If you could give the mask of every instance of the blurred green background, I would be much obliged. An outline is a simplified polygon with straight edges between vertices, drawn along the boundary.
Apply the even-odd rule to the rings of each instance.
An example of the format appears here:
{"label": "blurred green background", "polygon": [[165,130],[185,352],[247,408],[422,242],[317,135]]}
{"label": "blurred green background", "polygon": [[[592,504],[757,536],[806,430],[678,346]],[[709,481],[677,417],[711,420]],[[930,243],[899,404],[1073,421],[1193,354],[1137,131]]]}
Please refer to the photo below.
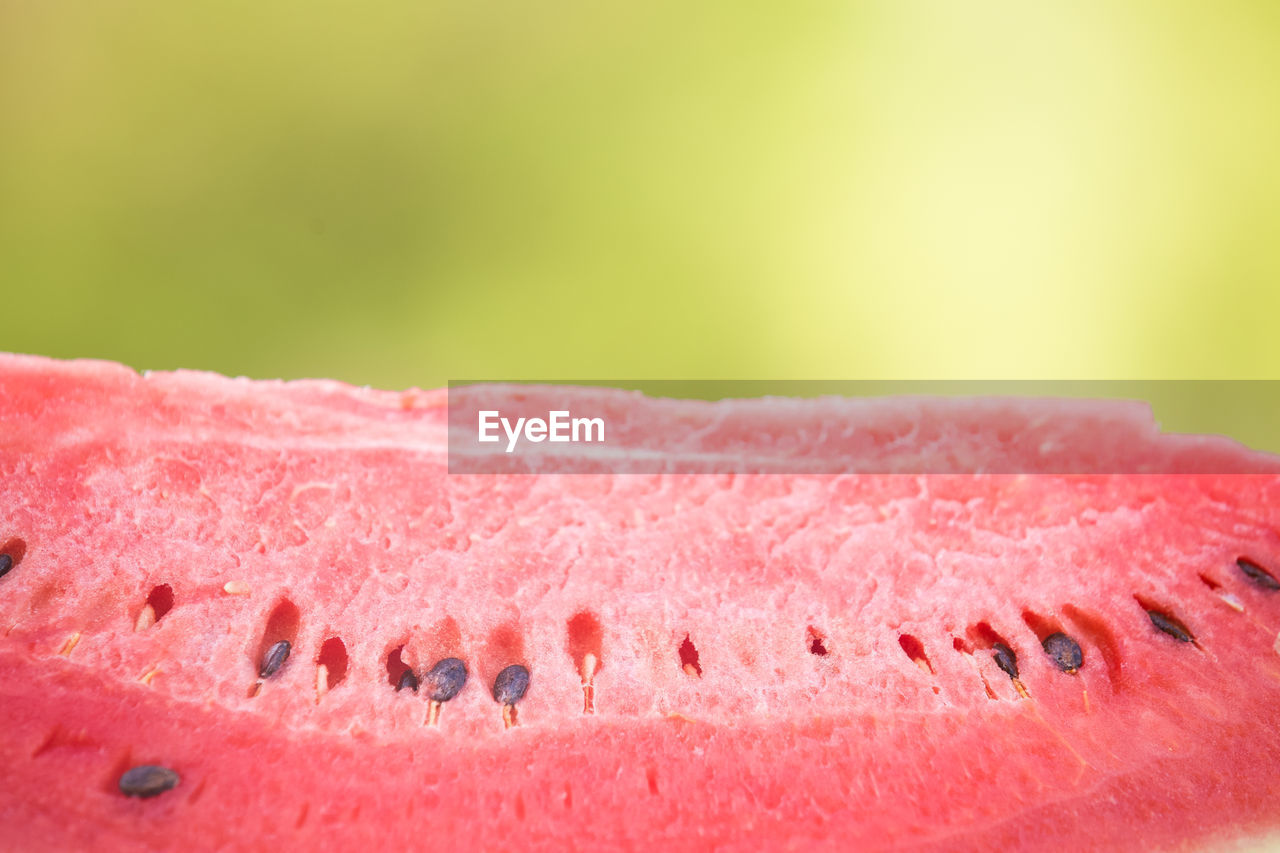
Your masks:
{"label": "blurred green background", "polygon": [[244,2],[240,0],[0,0],[0,286],[3,290],[3,350],[117,359],[140,368],[196,367],[258,377],[327,375],[377,387],[434,386],[453,378],[1277,377],[1280,369],[1275,330],[1280,288],[1280,5],[1275,2],[1070,4],[881,2],[704,3]]}

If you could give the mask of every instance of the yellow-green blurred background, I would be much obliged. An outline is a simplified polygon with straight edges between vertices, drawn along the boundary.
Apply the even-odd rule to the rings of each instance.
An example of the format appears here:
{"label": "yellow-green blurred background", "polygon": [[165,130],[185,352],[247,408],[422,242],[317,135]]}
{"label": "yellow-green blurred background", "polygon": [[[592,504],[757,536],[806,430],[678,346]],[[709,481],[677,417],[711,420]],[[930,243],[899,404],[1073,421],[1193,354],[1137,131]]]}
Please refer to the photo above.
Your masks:
{"label": "yellow-green blurred background", "polygon": [[259,377],[325,375],[378,386],[437,385],[451,378],[1277,377],[1280,373],[1280,3],[785,2],[244,2],[240,0],[0,0],[0,349],[117,359],[140,368],[196,367]]}

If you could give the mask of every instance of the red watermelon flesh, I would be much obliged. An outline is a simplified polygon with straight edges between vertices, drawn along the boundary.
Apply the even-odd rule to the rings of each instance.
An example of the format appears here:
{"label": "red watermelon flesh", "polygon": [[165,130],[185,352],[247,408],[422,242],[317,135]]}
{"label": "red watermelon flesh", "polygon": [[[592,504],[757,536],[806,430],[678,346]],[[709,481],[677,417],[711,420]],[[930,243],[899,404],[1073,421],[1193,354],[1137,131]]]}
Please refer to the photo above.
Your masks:
{"label": "red watermelon flesh", "polygon": [[[0,549],[14,565],[0,582],[0,846],[15,849],[305,848],[542,849],[1165,849],[1280,828],[1280,595],[1240,571],[1240,558],[1280,575],[1280,477],[1275,462],[1218,440],[1161,438],[1142,407],[1113,403],[808,401],[789,405],[785,431],[770,404],[659,401],[606,390],[580,392],[636,427],[674,418],[736,423],[684,451],[773,453],[789,434],[853,421],[858,452],[921,460],[964,441],[972,451],[998,462],[1034,427],[1092,460],[1214,460],[1215,475],[447,475],[445,392],[380,393],[327,382],[257,383],[195,373],[137,375],[116,365],[7,356],[0,357]],[[429,726],[426,694],[393,688],[406,665],[420,674],[446,656],[464,659],[471,678]],[[122,796],[120,774],[140,763],[175,769],[181,784],[149,800]],[[532,674],[510,729],[490,692],[499,670],[514,662]],[[1078,641],[1084,661],[1075,674],[1061,671],[1040,644],[1058,631]],[[292,643],[289,660],[254,692],[265,649],[281,638]],[[1017,684],[992,659],[998,642],[1017,654]],[[1194,634],[1190,643],[1158,630],[1148,610]]]}

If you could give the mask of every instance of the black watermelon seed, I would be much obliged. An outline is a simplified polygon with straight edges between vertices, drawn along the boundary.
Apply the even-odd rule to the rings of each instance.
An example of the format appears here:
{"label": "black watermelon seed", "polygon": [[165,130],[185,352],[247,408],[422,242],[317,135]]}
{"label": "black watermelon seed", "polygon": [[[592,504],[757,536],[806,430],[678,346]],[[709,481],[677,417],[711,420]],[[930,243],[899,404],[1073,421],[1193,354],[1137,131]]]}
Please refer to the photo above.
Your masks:
{"label": "black watermelon seed", "polygon": [[1251,560],[1242,557],[1236,560],[1236,565],[1245,575],[1259,587],[1269,590],[1280,590],[1280,582],[1270,572]]}
{"label": "black watermelon seed", "polygon": [[468,675],[466,667],[462,660],[453,657],[443,659],[436,663],[426,675],[425,679],[431,687],[430,700],[438,702],[445,702],[450,700],[458,694],[465,684]]}
{"label": "black watermelon seed", "polygon": [[1062,671],[1070,674],[1075,672],[1082,666],[1083,660],[1082,650],[1075,640],[1063,633],[1057,632],[1046,637],[1042,644],[1045,651]]}
{"label": "black watermelon seed", "polygon": [[265,654],[260,668],[259,677],[263,679],[269,678],[281,668],[288,658],[291,651],[291,644],[287,641],[281,640],[272,645]]}
{"label": "black watermelon seed", "polygon": [[1194,638],[1187,628],[1179,621],[1156,610],[1148,610],[1147,614],[1156,628],[1181,642],[1193,642]]}
{"label": "black watermelon seed", "polygon": [[140,765],[127,770],[119,779],[119,787],[122,793],[128,796],[142,798],[154,797],[177,786],[180,781],[179,775],[169,768],[153,765]]}
{"label": "black watermelon seed", "polygon": [[416,693],[419,689],[419,680],[412,669],[406,669],[401,675],[396,688],[397,692],[406,689],[410,689]]}
{"label": "black watermelon seed", "polygon": [[7,554],[0,554],[0,577],[2,577],[8,573],[13,567],[13,559]]}
{"label": "black watermelon seed", "polygon": [[999,668],[1007,674],[1012,679],[1017,679],[1019,675],[1017,664],[1016,654],[1006,645],[1002,643],[995,643],[992,648],[994,653],[993,658]]}
{"label": "black watermelon seed", "polygon": [[493,695],[496,701],[504,705],[514,705],[524,696],[528,688],[530,680],[530,673],[525,667],[518,664],[514,664],[507,667],[500,672],[495,680],[493,691]]}

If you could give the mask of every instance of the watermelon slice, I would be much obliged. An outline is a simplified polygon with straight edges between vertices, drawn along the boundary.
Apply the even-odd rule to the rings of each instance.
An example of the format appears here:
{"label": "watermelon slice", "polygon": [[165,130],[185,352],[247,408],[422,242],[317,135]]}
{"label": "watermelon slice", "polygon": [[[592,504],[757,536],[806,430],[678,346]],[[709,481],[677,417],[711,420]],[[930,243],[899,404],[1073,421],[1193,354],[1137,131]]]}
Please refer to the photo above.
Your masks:
{"label": "watermelon slice", "polygon": [[[1142,407],[1119,403],[789,403],[785,422],[795,434],[818,434],[835,419],[854,426],[846,450],[917,460],[953,447],[947,432],[962,414],[969,447],[995,462],[1050,413],[1055,435],[1082,458],[1213,460],[1217,473],[1071,476],[1026,472],[994,475],[449,475],[445,392],[380,392],[328,382],[252,382],[190,372],[138,375],[118,365],[0,355],[0,845],[18,849],[882,849],[1168,849],[1280,828],[1280,590],[1280,477],[1276,462],[1221,441],[1161,438]],[[767,459],[782,440],[776,405],[672,402],[597,389],[583,393],[639,424],[684,418],[737,423],[733,436],[711,431],[685,453],[744,450]]]}

